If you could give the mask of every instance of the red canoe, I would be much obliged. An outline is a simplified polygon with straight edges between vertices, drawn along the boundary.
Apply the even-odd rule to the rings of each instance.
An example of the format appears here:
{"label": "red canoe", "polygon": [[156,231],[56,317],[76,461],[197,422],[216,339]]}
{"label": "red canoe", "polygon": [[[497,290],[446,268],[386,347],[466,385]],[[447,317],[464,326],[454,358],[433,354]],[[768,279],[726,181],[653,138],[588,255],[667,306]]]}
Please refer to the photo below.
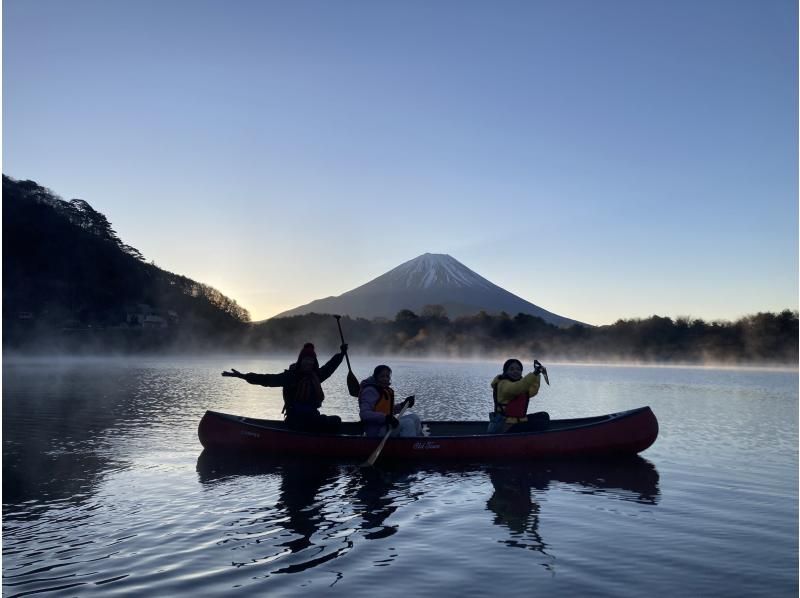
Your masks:
{"label": "red canoe", "polygon": [[[423,437],[390,438],[383,449],[380,459],[517,460],[569,456],[605,456],[641,453],[653,444],[658,434],[658,421],[648,406],[632,410],[588,418],[551,420],[546,430],[513,434],[487,434],[487,422],[430,421],[424,422],[431,435]],[[340,434],[312,434],[288,430],[283,421],[253,419],[211,411],[207,411],[199,423],[198,434],[201,444],[207,449],[225,449],[276,456],[302,456],[344,459],[363,459],[370,455],[380,442],[380,438],[360,436],[360,422],[343,422]]]}

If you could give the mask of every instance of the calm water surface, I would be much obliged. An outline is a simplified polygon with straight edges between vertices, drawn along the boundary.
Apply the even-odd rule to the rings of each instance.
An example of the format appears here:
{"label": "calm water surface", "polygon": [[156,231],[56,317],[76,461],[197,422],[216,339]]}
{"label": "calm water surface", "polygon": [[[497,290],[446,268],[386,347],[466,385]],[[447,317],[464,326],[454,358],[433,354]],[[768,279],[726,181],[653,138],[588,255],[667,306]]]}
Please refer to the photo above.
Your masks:
{"label": "calm water surface", "polygon": [[[638,458],[611,462],[552,462],[523,464],[393,465],[365,471],[350,463],[311,463],[286,460],[233,463],[203,452],[195,433],[206,408],[257,417],[280,418],[280,389],[265,389],[219,375],[223,369],[264,372],[283,370],[287,360],[190,359],[3,362],[3,596],[48,595],[212,596],[254,592],[272,596],[346,593],[353,596],[446,595],[565,595],[611,596],[676,595],[797,596],[798,588],[798,372],[711,369],[599,367],[549,364],[552,386],[545,387],[533,405],[557,418],[587,416],[650,405],[661,423],[658,441]],[[395,387],[400,395],[417,394],[416,412],[424,419],[485,419],[492,405],[488,384],[499,364],[393,361]],[[326,411],[357,419],[356,402],[346,394],[344,366],[326,384]],[[376,363],[354,360],[354,371],[367,373]]]}

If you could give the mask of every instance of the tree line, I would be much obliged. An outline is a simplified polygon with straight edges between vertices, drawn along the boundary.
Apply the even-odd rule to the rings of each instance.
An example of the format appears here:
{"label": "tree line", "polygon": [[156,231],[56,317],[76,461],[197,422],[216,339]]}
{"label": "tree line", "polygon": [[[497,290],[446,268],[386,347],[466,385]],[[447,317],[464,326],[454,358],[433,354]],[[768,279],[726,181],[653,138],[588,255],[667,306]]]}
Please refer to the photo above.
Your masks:
{"label": "tree line", "polygon": [[[432,355],[456,358],[501,358],[516,355],[524,359],[656,363],[798,364],[798,311],[787,310],[777,313],[758,313],[733,321],[706,321],[699,319],[652,316],[644,319],[621,319],[610,325],[593,327],[578,325],[562,328],[547,323],[541,318],[521,313],[514,316],[504,313],[493,315],[485,312],[450,320],[441,306],[427,306],[420,315],[406,309],[400,311],[393,320],[343,317],[341,321],[349,344],[360,353],[421,357]],[[339,344],[338,332],[332,315],[309,314],[270,320],[249,328],[241,346],[258,351],[293,351],[309,340],[331,351]]]}

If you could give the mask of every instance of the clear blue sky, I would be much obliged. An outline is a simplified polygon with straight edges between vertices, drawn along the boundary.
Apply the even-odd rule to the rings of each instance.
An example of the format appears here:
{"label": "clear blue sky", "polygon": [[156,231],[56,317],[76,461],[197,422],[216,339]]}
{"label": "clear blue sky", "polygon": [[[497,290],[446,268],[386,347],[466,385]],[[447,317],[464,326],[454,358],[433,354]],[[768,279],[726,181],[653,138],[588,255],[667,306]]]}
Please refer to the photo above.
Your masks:
{"label": "clear blue sky", "polygon": [[341,294],[424,252],[447,253],[495,283],[552,312],[597,325],[651,314],[722,319],[798,306],[798,15],[795,1],[747,0],[352,1],[4,0],[3,5],[3,172],[17,179],[33,179],[67,199],[82,197],[108,217],[120,237],[162,267],[217,287],[261,319],[317,298]]}

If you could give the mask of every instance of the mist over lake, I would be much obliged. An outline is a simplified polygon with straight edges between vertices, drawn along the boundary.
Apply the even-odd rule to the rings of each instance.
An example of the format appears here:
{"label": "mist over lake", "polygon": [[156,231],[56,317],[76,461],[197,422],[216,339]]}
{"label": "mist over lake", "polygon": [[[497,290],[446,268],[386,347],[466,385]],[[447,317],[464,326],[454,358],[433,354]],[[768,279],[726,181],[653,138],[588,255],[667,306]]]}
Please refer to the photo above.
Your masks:
{"label": "mist over lake", "polygon": [[[792,596],[797,595],[798,455],[798,379],[796,370],[594,366],[547,363],[551,381],[532,402],[532,410],[547,410],[553,418],[584,417],[650,405],[660,422],[657,443],[635,459],[608,461],[569,460],[534,463],[380,464],[376,470],[361,470],[353,463],[311,463],[285,459],[227,460],[204,452],[196,437],[197,425],[206,409],[262,418],[281,418],[281,391],[220,377],[221,370],[280,372],[292,359],[228,357],[3,360],[3,595],[224,595],[235,593],[373,595],[378,587],[384,595],[494,594],[501,579],[504,594],[639,596],[649,594]],[[415,411],[424,419],[486,419],[492,403],[489,382],[501,365],[494,362],[430,361],[356,357],[352,369],[363,378],[379,361],[391,364],[397,395],[416,394]],[[344,365],[325,384],[323,412],[357,420],[357,402],[347,395]]]}

